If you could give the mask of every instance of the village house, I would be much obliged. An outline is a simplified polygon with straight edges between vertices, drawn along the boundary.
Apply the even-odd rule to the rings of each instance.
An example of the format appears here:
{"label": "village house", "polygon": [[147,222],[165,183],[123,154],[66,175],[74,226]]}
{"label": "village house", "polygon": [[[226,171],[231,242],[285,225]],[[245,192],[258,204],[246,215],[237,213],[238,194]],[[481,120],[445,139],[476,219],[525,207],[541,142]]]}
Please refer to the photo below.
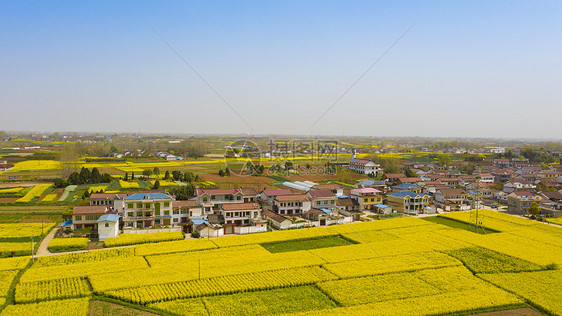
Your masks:
{"label": "village house", "polygon": [[276,196],[272,202],[272,206],[271,210],[275,213],[282,215],[300,215],[306,212],[311,209],[311,202],[307,195],[303,194],[294,194],[290,195],[286,195]]}
{"label": "village house", "polygon": [[197,196],[196,199],[198,205],[202,206],[205,213],[207,214],[215,210],[219,210],[223,204],[242,203],[251,203],[257,201],[258,194],[253,188],[240,188],[238,189],[197,189],[196,192]]}
{"label": "village house", "polygon": [[511,164],[509,159],[493,159],[492,164],[493,166],[501,168],[509,167],[510,165]]}
{"label": "village house", "polygon": [[383,199],[383,196],[378,194],[382,192],[372,188],[363,188],[359,189],[355,189],[351,190],[350,195],[351,199],[353,199],[357,201],[361,210],[371,210],[373,205],[382,203]]}
{"label": "village house", "polygon": [[220,213],[225,218],[225,224],[233,224],[236,226],[246,226],[251,225],[251,220],[261,218],[261,208],[259,204],[254,202],[249,203],[234,203],[222,204]]}
{"label": "village house", "polygon": [[105,214],[100,217],[97,221],[97,225],[98,239],[99,241],[103,241],[109,238],[118,237],[119,233],[119,228],[120,216],[116,214]]}
{"label": "village house", "polygon": [[518,190],[529,191],[534,191],[532,190],[536,189],[536,186],[532,181],[522,180],[517,181],[513,180],[515,181],[510,181],[505,183],[503,187],[503,191],[507,193],[510,193]]}
{"label": "village house", "polygon": [[401,177],[403,178],[399,178],[393,183],[396,185],[407,183],[413,183],[415,184],[423,182],[419,177]]}
{"label": "village house", "polygon": [[311,190],[306,193],[311,202],[311,207],[319,209],[325,208],[333,211],[337,209],[336,203],[337,197],[332,191],[328,190]]}
{"label": "village house", "polygon": [[90,205],[105,205],[109,207],[109,208],[113,208],[119,211],[123,211],[124,205],[123,201],[127,194],[125,193],[92,193],[89,198],[90,201]]}
{"label": "village house", "polygon": [[534,201],[535,202],[539,203],[544,199],[540,195],[535,192],[527,191],[515,191],[507,195],[507,200],[508,212],[514,213],[520,215],[525,215],[528,213],[528,209]]}
{"label": "village house", "polygon": [[162,193],[137,193],[124,198],[124,223],[125,227],[138,229],[151,227],[155,225],[171,225],[172,221],[172,196]]}
{"label": "village house", "polygon": [[378,173],[382,171],[379,164],[374,163],[374,162],[367,159],[361,159],[353,158],[349,163],[348,168],[352,171],[356,173],[365,174],[369,174],[378,175]]}
{"label": "village house", "polygon": [[510,169],[495,169],[491,171],[491,173],[494,177],[495,182],[496,181],[503,182],[509,181],[512,178],[514,171]]}
{"label": "village house", "polygon": [[103,205],[97,206],[89,206],[75,206],[73,210],[72,217],[72,223],[71,228],[74,230],[80,230],[86,228],[91,228],[94,232],[97,230],[98,226],[97,222],[100,217],[107,214],[117,214],[117,212]]}
{"label": "village house", "polygon": [[380,180],[367,179],[357,183],[357,187],[360,188],[374,188],[379,190],[383,192],[385,192],[387,188],[386,183],[385,185],[384,181]]}
{"label": "village house", "polygon": [[552,217],[556,218],[561,217],[562,213],[562,193],[555,191],[546,191],[544,192],[540,192],[540,194],[543,199],[541,205],[541,214],[547,217]]}
{"label": "village house", "polygon": [[416,193],[408,191],[401,191],[388,194],[386,198],[387,202],[386,204],[401,213],[407,213],[422,214],[426,212],[426,209],[430,208],[431,198],[429,195]]}
{"label": "village house", "polygon": [[276,189],[274,190],[265,190],[260,193],[259,196],[260,199],[269,205],[272,205],[272,201],[278,196],[287,195],[291,195],[294,193],[289,189]]}
{"label": "village house", "polygon": [[357,200],[358,199],[353,199],[347,196],[339,196],[336,204],[337,206],[338,213],[343,215],[352,217],[354,222],[360,220],[361,212],[361,206]]}
{"label": "village house", "polygon": [[494,181],[494,176],[490,173],[481,173],[477,175],[479,178],[479,182],[489,183],[493,183]]}
{"label": "village house", "polygon": [[286,217],[271,211],[267,210],[263,212],[264,216],[272,227],[282,230],[291,228],[292,221],[290,220]]}
{"label": "village house", "polygon": [[406,178],[406,175],[402,173],[385,173],[384,175],[383,173],[382,179],[386,184],[391,186],[394,185],[395,185],[399,178]]}
{"label": "village house", "polygon": [[470,209],[471,202],[469,201],[470,194],[463,189],[449,188],[443,188],[436,191],[434,197],[435,204],[444,209],[445,210],[466,210]]}
{"label": "village house", "polygon": [[339,196],[343,195],[343,189],[340,185],[336,184],[315,184],[312,188],[312,189],[321,190],[329,190],[337,196]]}

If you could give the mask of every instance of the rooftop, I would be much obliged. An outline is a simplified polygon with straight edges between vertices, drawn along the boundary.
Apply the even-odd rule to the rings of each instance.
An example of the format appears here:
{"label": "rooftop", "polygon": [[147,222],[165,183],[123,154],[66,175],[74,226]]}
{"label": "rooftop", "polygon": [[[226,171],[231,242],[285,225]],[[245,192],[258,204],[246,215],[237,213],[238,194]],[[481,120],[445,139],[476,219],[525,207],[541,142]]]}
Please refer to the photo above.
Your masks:
{"label": "rooftop", "polygon": [[137,193],[132,195],[131,195],[124,198],[124,200],[131,200],[158,199],[170,199],[171,201],[172,197],[171,196],[163,193]]}

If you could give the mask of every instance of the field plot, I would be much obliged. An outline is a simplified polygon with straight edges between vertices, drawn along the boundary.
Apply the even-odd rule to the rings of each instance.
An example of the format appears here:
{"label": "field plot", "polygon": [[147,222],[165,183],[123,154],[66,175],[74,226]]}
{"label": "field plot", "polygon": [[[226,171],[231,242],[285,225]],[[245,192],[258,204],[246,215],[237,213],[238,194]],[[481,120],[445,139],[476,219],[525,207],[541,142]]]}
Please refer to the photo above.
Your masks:
{"label": "field plot", "polygon": [[[562,279],[561,270],[555,270],[562,259],[561,228],[498,213],[488,215],[491,225],[499,232],[478,234],[455,225],[445,225],[449,220],[435,222],[409,217],[342,225],[207,239],[185,239],[165,241],[167,234],[123,235],[114,245],[132,245],[125,248],[113,248],[38,258],[35,263],[29,264],[30,257],[0,259],[0,301],[5,300],[1,293],[15,293],[15,297],[7,296],[9,304],[2,313],[36,313],[39,306],[57,311],[62,302],[84,302],[71,305],[66,314],[80,314],[92,299],[101,302],[104,297],[126,304],[115,312],[136,307],[176,315],[259,315],[270,314],[327,315],[427,315],[476,314],[486,311],[498,311],[531,305],[549,314],[561,314],[560,300]],[[467,212],[453,213],[456,221],[471,217]]]}
{"label": "field plot", "polygon": [[111,247],[131,245],[135,244],[150,243],[177,240],[181,240],[185,238],[182,232],[174,231],[170,232],[159,232],[155,233],[135,234],[122,234],[118,237],[114,237],[106,239],[104,243],[106,247]]}
{"label": "field plot", "polygon": [[543,271],[535,272],[513,273],[490,274],[480,275],[479,276],[502,288],[514,293],[526,299],[536,306],[550,313],[557,315],[562,315],[562,302],[560,299],[560,294],[562,291],[562,271],[557,270],[555,271]]}
{"label": "field plot", "polygon": [[335,307],[335,303],[333,302],[315,287],[311,286],[298,287],[257,292],[208,297],[200,299],[179,300],[168,302],[150,304],[148,306],[168,312],[180,315],[208,315],[207,310],[210,315],[238,315],[242,316],[247,315],[273,315],[300,312],[311,310],[330,308]]}
{"label": "field plot", "polygon": [[10,305],[5,308],[2,312],[1,316],[20,316],[39,315],[52,316],[69,315],[84,316],[88,315],[89,305],[89,298],[82,298],[80,299],[76,299],[58,300],[42,302],[38,303]]}

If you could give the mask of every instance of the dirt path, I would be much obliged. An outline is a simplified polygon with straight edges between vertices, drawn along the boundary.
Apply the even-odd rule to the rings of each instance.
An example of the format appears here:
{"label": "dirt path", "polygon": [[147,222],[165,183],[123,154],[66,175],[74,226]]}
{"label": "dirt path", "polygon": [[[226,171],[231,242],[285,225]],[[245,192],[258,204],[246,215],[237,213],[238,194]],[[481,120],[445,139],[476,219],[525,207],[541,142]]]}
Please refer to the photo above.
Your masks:
{"label": "dirt path", "polygon": [[51,255],[51,254],[48,249],[48,245],[51,240],[53,239],[55,234],[59,227],[55,227],[54,229],[50,231],[48,235],[44,238],[39,247],[36,254],[36,257],[45,256]]}

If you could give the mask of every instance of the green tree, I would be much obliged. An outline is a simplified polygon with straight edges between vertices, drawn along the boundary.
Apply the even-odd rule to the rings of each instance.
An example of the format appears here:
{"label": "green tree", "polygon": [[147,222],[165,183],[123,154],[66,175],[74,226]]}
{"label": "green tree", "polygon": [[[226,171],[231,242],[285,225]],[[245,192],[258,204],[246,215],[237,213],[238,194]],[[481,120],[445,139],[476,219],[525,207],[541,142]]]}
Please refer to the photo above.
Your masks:
{"label": "green tree", "polygon": [[[409,166],[405,169],[404,173],[406,176],[407,177],[417,177],[417,174],[416,173],[412,171],[412,170]],[[373,175],[374,177],[374,174]]]}
{"label": "green tree", "polygon": [[124,181],[128,181],[128,172],[125,172]]}
{"label": "green tree", "polygon": [[167,171],[166,170],[164,179],[167,180],[170,178],[170,173],[171,172]]}
{"label": "green tree", "polygon": [[230,168],[228,167],[226,167],[225,171],[225,175],[228,176],[232,175],[231,174]]}
{"label": "green tree", "polygon": [[158,180],[156,180],[153,186],[153,190],[154,188],[155,190],[160,188],[160,181]]}
{"label": "green tree", "polygon": [[134,180],[135,179],[135,175],[133,171],[131,175],[131,180]]}
{"label": "green tree", "polygon": [[532,202],[529,208],[528,207],[528,212],[533,215],[536,216],[540,215],[541,209],[538,203],[536,202]]}
{"label": "green tree", "polygon": [[219,170],[218,174],[220,175],[218,176],[224,177],[225,176],[225,172],[221,169],[222,170]]}
{"label": "green tree", "polygon": [[545,164],[547,163],[542,162],[541,163],[540,165],[542,170],[548,170],[550,169],[549,165]]}
{"label": "green tree", "polygon": [[153,171],[153,175],[154,174],[158,176],[160,175],[160,171],[158,167],[154,167]]}
{"label": "green tree", "polygon": [[101,179],[102,177],[98,169],[99,168],[94,167],[91,172],[91,177],[90,175],[91,183],[101,183]]}

